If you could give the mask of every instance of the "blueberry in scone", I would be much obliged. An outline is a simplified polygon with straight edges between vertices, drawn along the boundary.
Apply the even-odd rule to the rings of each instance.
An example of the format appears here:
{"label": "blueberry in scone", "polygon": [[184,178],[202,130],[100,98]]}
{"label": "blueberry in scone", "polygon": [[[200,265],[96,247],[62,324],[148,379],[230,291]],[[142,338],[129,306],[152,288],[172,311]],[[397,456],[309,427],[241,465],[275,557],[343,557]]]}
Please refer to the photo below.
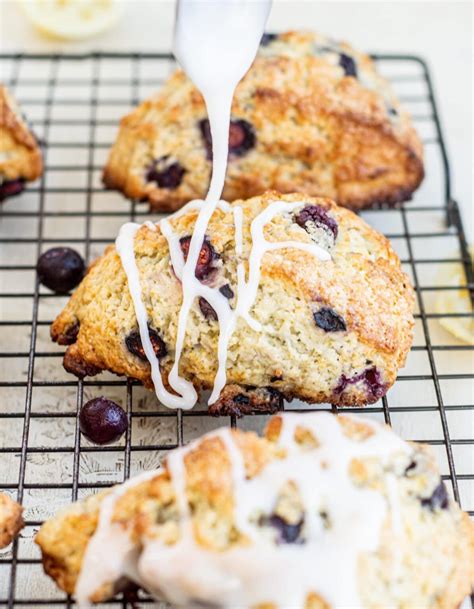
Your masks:
{"label": "blueberry in scone", "polygon": [[[355,210],[382,205],[394,205],[410,198],[423,178],[423,156],[422,145],[408,115],[400,106],[388,82],[378,74],[373,60],[347,45],[309,31],[264,35],[259,52],[252,67],[236,89],[229,132],[229,161],[223,198],[227,200],[252,197],[270,189],[286,192],[302,191],[310,195],[331,197],[341,205]],[[210,180],[212,157],[212,141],[205,105],[201,95],[181,71],[177,71],[159,91],[124,118],[104,171],[105,185],[123,192],[127,197],[150,202],[151,209],[161,211],[175,210],[190,200],[204,197]]]}
{"label": "blueberry in scone", "polygon": [[35,180],[42,174],[43,168],[42,154],[37,140],[23,117],[19,108],[5,86],[0,85],[0,202],[7,198],[22,193],[26,182]]}
{"label": "blueberry in scone", "polygon": [[[195,276],[199,283],[220,295],[229,312],[241,311],[228,344],[226,373],[228,382],[210,413],[243,415],[252,412],[274,412],[282,408],[283,400],[297,398],[310,402],[329,402],[343,406],[360,405],[376,402],[392,385],[410,347],[413,329],[413,290],[389,242],[357,216],[329,200],[305,195],[270,193],[215,210],[198,254]],[[68,346],[64,359],[65,368],[80,377],[106,370],[133,378],[153,389],[150,365],[143,347],[127,277],[116,249],[111,246],[93,265],[51,328],[52,340]],[[179,313],[182,302],[182,283],[161,224],[147,224],[137,230],[132,249],[138,269],[141,295],[148,319],[148,332],[165,386],[174,361]],[[218,339],[221,327],[215,306],[202,294],[194,300],[188,317],[180,365],[181,375],[192,382],[198,392],[212,388],[217,370]],[[191,205],[168,219],[179,256],[186,260],[198,210]],[[247,277],[260,272],[253,301],[249,303],[249,315],[259,327],[250,324],[240,308],[249,290],[239,289],[238,268],[240,263]],[[255,226],[275,205],[282,209],[263,222],[262,233],[269,248],[257,266],[254,259],[259,248]],[[242,252],[237,251],[234,212],[242,212]],[[317,246],[327,257],[321,261],[309,250]]]}
{"label": "blueberry in scone", "polygon": [[0,493],[0,550],[10,544],[22,528],[23,528],[24,524],[22,516],[22,510],[21,506],[4,493]]}
{"label": "blueberry in scone", "polygon": [[168,454],[162,469],[146,473],[126,483],[73,504],[43,525],[36,538],[42,553],[44,569],[64,591],[73,594],[83,603],[106,601],[132,581],[160,599],[184,607],[332,609],[336,607],[457,609],[474,584],[474,524],[444,490],[432,447],[402,441],[386,426],[367,419],[326,413],[277,415],[269,421],[264,437],[238,430],[220,429]]}

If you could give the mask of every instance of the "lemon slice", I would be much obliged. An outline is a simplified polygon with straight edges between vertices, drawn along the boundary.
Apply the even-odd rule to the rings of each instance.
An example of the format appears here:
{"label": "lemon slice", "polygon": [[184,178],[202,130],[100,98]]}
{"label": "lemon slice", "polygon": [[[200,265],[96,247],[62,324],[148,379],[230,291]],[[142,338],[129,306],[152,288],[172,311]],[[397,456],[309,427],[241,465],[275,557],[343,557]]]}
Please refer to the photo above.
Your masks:
{"label": "lemon slice", "polygon": [[78,40],[94,36],[114,26],[122,15],[125,3],[117,0],[19,0],[23,11],[32,23],[44,34],[51,37],[69,40]]}
{"label": "lemon slice", "polygon": [[[470,298],[468,289],[456,290],[443,291],[438,294],[435,303],[435,311],[439,314],[466,313],[472,311]],[[474,318],[465,317],[463,318],[440,318],[439,321],[443,328],[460,340],[470,345],[474,345]],[[439,285],[454,286],[465,285],[466,281],[465,273],[461,264],[446,265],[438,275],[437,278]],[[469,251],[472,264],[474,261],[474,246],[470,246]]]}

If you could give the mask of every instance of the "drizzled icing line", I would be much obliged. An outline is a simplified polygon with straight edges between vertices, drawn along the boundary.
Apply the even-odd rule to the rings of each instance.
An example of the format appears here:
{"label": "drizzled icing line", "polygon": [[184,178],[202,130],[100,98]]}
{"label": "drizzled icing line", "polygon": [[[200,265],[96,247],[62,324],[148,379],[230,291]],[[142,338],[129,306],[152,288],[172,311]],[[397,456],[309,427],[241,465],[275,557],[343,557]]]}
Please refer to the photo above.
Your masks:
{"label": "drizzled icing line", "polygon": [[[185,338],[187,322],[192,304],[199,297],[205,298],[216,312],[219,325],[218,354],[218,367],[208,404],[212,404],[218,399],[227,379],[226,371],[229,343],[235,330],[239,316],[255,331],[262,331],[262,325],[249,314],[257,297],[263,257],[267,252],[292,248],[305,251],[321,261],[327,261],[332,258],[327,251],[315,244],[295,241],[270,242],[265,239],[264,228],[276,215],[290,212],[304,205],[304,201],[291,202],[273,201],[253,219],[250,229],[252,242],[248,260],[248,280],[246,276],[243,255],[243,209],[220,200],[215,206],[201,200],[191,202],[171,218],[178,218],[190,209],[200,209],[191,240],[186,262],[180,246],[180,237],[174,230],[168,218],[159,222],[160,229],[167,241],[172,265],[178,279],[182,282],[183,300],[179,313],[174,362],[167,381],[180,396],[173,395],[165,389],[160,375],[159,366],[148,335],[146,315],[134,253],[134,237],[140,225],[124,224],[115,243],[126,275],[135,310],[145,354],[152,368],[152,377],[157,397],[169,408],[191,409],[197,399],[197,393],[191,383],[179,375],[179,365]],[[231,308],[228,300],[217,289],[206,285],[197,278],[194,271],[207,227],[213,212],[217,208],[225,212],[232,212],[235,230],[235,252],[238,260],[237,269],[237,283],[235,309]],[[205,211],[205,217],[200,215]]]}
{"label": "drizzled icing line", "polygon": [[[171,547],[151,538],[141,539],[144,546],[141,554],[131,551],[130,544],[115,545],[114,564],[124,568],[113,571],[117,578],[126,575],[155,595],[186,607],[202,604],[215,604],[224,609],[253,607],[261,603],[272,603],[277,607],[303,608],[308,594],[312,591],[333,607],[362,607],[359,590],[358,561],[363,554],[376,552],[380,544],[381,530],[390,507],[392,526],[397,537],[403,533],[396,478],[387,471],[385,488],[387,499],[380,491],[355,485],[348,470],[353,459],[378,458],[384,466],[397,454],[410,455],[412,448],[387,428],[369,420],[343,415],[370,427],[374,433],[361,441],[348,437],[335,416],[328,413],[287,414],[281,415],[282,426],[277,444],[287,455],[269,462],[253,479],[247,479],[243,456],[230,429],[220,429],[183,448],[174,451],[168,456],[167,467],[173,485],[180,522],[180,539]],[[209,551],[195,540],[186,487],[185,456],[208,437],[220,438],[230,463],[234,503],[234,523],[246,540],[225,551]],[[304,517],[304,538],[300,544],[277,544],[263,534],[258,515],[270,515],[275,508],[280,491],[289,480],[296,485],[302,502]],[[98,552],[99,559],[103,556],[101,548],[106,547],[108,560],[115,530],[110,524],[116,502],[125,490],[105,499],[101,507],[100,524],[87,549],[80,580],[94,582],[89,588],[90,593],[98,589],[98,582],[110,582],[110,569],[104,560],[94,560],[90,555]],[[298,426],[309,430],[318,443],[312,448],[298,446],[294,437]],[[394,558],[393,578],[397,578],[400,556]],[[137,479],[128,482],[127,489],[143,480]],[[321,512],[326,513],[330,524],[322,519]]]}

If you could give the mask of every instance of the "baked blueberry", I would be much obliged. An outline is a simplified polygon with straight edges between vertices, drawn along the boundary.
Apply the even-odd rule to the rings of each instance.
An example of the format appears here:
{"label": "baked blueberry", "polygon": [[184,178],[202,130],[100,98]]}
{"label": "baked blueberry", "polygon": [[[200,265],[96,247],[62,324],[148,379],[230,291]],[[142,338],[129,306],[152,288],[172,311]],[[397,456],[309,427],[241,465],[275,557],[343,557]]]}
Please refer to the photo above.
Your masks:
{"label": "baked blueberry", "polygon": [[234,293],[232,289],[229,284],[225,284],[219,288],[219,292],[226,298],[228,299],[232,299],[234,297]]}
{"label": "baked blueberry", "polygon": [[24,179],[17,179],[4,181],[0,184],[0,203],[9,197],[20,194],[24,190],[25,184]]}
{"label": "baked blueberry", "polygon": [[[143,347],[139,330],[137,329],[131,332],[125,339],[126,346],[130,353],[134,354],[143,361],[148,361]],[[167,349],[165,343],[156,330],[148,326],[150,340],[157,358],[160,359],[167,355]]]}
{"label": "baked blueberry", "polygon": [[311,232],[311,224],[313,224],[317,227],[322,227],[330,231],[336,240],[338,233],[338,224],[327,212],[324,208],[318,205],[308,205],[294,215],[294,221],[308,232]]}
{"label": "baked blueberry", "polygon": [[434,511],[437,509],[447,509],[449,506],[449,496],[445,485],[443,481],[441,480],[434,490],[432,494],[429,498],[421,498],[421,502],[422,506],[428,508],[432,511]]}
{"label": "baked blueberry", "polygon": [[79,425],[81,431],[87,439],[96,444],[105,445],[115,442],[121,437],[128,427],[127,417],[125,411],[116,403],[104,397],[100,397],[88,401],[82,408],[79,415]]}
{"label": "baked blueberry", "polygon": [[63,333],[58,337],[58,344],[63,345],[70,345],[76,342],[80,327],[80,324],[77,320],[71,324],[72,325],[67,326]]}
{"label": "baked blueberry", "polygon": [[385,395],[388,386],[382,382],[380,374],[377,368],[374,366],[367,369],[361,373],[352,377],[347,377],[343,374],[340,378],[338,384],[334,390],[335,395],[340,395],[348,386],[363,381],[367,390],[368,396],[375,400]]}
{"label": "baked blueberry", "polygon": [[84,276],[85,269],[85,265],[83,260],[79,253],[68,247],[56,247],[48,250],[39,257],[36,268],[40,282],[49,289],[59,294],[65,294],[78,285]]}
{"label": "baked blueberry", "polygon": [[303,522],[302,518],[297,524],[288,524],[283,518],[276,514],[272,514],[266,521],[266,523],[274,528],[277,532],[277,544],[289,544],[302,543],[303,541],[300,536],[302,531]]}
{"label": "baked blueberry", "polygon": [[[229,155],[236,157],[242,156],[255,146],[256,140],[255,130],[249,122],[243,119],[231,120],[229,131]],[[212,159],[212,137],[208,118],[200,121],[199,126],[206,148],[208,159]]]}
{"label": "baked blueberry", "polygon": [[339,61],[339,65],[344,69],[345,76],[351,76],[357,78],[357,69],[355,61],[352,57],[344,53],[340,53]]}
{"label": "baked blueberry", "polygon": [[[206,278],[213,271],[213,262],[218,256],[210,242],[206,238],[203,242],[198,258],[195,271],[195,275],[197,279],[202,280]],[[180,239],[180,245],[185,260],[187,260],[191,240],[191,236],[185,236]]]}
{"label": "baked blueberry", "polygon": [[347,329],[346,324],[343,318],[339,315],[331,308],[324,307],[313,313],[314,320],[317,326],[322,329],[326,332],[333,332],[344,331]]}
{"label": "baked blueberry", "polygon": [[161,188],[176,189],[181,183],[184,175],[186,171],[178,161],[171,160],[169,156],[164,156],[153,161],[146,171],[146,182],[155,182]]}
{"label": "baked blueberry", "polygon": [[260,44],[262,46],[268,46],[268,45],[279,37],[278,34],[274,33],[264,33],[261,39]]}
{"label": "baked blueberry", "polygon": [[198,301],[200,309],[204,317],[208,320],[212,320],[217,321],[218,319],[217,313],[214,309],[206,299],[202,297],[200,297]]}

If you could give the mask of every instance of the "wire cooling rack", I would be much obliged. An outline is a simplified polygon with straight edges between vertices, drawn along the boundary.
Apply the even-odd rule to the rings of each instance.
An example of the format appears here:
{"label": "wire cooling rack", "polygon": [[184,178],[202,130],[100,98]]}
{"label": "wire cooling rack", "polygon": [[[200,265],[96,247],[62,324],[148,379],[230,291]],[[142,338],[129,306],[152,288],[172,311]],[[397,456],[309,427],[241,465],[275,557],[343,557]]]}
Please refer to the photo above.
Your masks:
{"label": "wire cooling rack", "polygon": [[[71,501],[120,481],[137,472],[157,466],[169,450],[223,423],[247,429],[261,429],[266,417],[252,415],[240,420],[208,418],[203,405],[188,413],[168,411],[138,384],[106,374],[80,382],[65,372],[60,364],[63,350],[49,340],[49,325],[68,298],[47,292],[36,280],[35,263],[40,253],[56,244],[73,246],[90,262],[113,240],[122,222],[150,216],[145,206],[102,188],[101,171],[109,148],[114,139],[119,118],[159,86],[174,67],[172,57],[165,54],[115,54],[96,53],[85,55],[0,55],[3,77],[17,98],[44,147],[45,172],[40,181],[0,207],[0,487],[25,505],[26,527],[17,541],[0,555],[0,607],[70,607],[74,604],[43,573],[33,537],[43,520]],[[435,308],[436,300],[443,292],[460,289],[473,295],[474,280],[458,206],[451,196],[450,170],[428,68],[422,60],[413,56],[376,55],[379,71],[390,79],[402,103],[410,110],[425,147],[427,177],[412,202],[396,210],[373,210],[363,216],[390,238],[416,288],[417,302],[415,341],[408,361],[388,395],[372,407],[354,410],[390,423],[404,438],[428,442],[436,449],[444,481],[465,510],[474,516],[473,348],[460,343],[441,327],[439,317],[472,317],[472,308],[455,314]],[[84,401],[103,394],[124,405],[130,423],[125,437],[115,445],[104,447],[93,446],[79,434],[78,413]],[[438,272],[455,262],[463,266],[466,282],[459,286],[439,285]],[[107,606],[132,607],[125,598],[108,602]],[[287,409],[311,409],[294,401]],[[143,608],[153,603],[145,596],[138,602]]]}

